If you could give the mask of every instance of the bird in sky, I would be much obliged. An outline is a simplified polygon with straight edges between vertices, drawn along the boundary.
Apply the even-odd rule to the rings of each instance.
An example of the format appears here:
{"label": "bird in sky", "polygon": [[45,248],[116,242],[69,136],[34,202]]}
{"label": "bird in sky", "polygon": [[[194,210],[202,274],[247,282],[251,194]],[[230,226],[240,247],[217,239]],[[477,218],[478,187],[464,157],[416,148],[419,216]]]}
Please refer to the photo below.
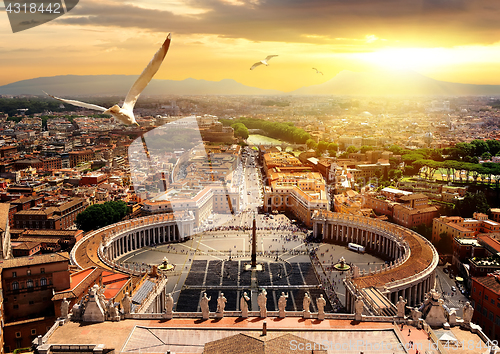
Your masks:
{"label": "bird in sky", "polygon": [[268,62],[271,58],[278,56],[279,55],[269,55],[264,59],[258,62],[254,63],[250,69],[251,70],[252,70],[259,66],[263,64],[263,65],[267,66],[269,65]]}
{"label": "bird in sky", "polygon": [[132,86],[129,91],[121,108],[117,105],[107,108],[96,105],[78,101],[59,98],[51,95],[45,92],[49,96],[66,103],[77,106],[95,110],[101,111],[105,114],[109,114],[122,123],[126,125],[135,125],[139,126],[134,116],[133,109],[136,102],[141,93],[149,83],[160,67],[168,51],[171,39],[171,34],[169,33],[163,44],[153,57],[147,66]]}
{"label": "bird in sky", "polygon": [[317,74],[319,74],[323,75],[323,73],[316,68],[311,68],[316,71]]}

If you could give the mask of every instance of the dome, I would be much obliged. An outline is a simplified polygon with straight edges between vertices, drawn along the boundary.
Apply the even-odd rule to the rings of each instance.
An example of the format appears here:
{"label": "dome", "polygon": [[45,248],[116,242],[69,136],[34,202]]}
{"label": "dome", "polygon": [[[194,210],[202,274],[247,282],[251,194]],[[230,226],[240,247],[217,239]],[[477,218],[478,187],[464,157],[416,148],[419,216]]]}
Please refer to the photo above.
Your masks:
{"label": "dome", "polygon": [[424,135],[424,139],[425,143],[430,144],[432,142],[433,138],[433,134],[430,132],[428,132]]}

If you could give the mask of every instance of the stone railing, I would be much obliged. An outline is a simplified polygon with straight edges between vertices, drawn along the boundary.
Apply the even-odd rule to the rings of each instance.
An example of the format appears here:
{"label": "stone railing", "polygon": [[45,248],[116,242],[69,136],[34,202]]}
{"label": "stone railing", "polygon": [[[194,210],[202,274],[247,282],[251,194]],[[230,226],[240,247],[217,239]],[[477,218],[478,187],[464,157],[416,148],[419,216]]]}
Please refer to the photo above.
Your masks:
{"label": "stone railing", "polygon": [[104,248],[102,244],[99,246],[97,255],[100,260],[109,267],[118,271],[135,276],[139,276],[150,271],[152,267],[146,266],[131,266],[127,264],[127,266],[118,263],[113,260],[109,260],[105,255],[103,251]]}
{"label": "stone railing", "polygon": [[155,300],[165,289],[168,280],[167,277],[161,277],[156,283],[153,289],[149,293],[148,295],[142,302],[138,307],[135,312],[138,313],[146,313],[152,304]]}
{"label": "stone railing", "polygon": [[104,344],[48,344],[44,344],[36,347],[36,351],[40,354],[48,354],[56,352],[73,353],[93,353],[97,354],[99,353],[103,353],[105,346]]}
{"label": "stone railing", "polygon": [[433,344],[432,345],[433,349],[437,350],[440,354],[448,354],[448,351],[447,351],[439,340],[439,339],[434,331],[431,327],[431,326],[426,323],[424,319],[423,321],[423,328],[427,333],[430,340],[432,340]]}
{"label": "stone railing", "polygon": [[[162,319],[166,318],[166,314],[160,313],[132,313],[126,316],[127,319]],[[325,313],[325,319],[338,320],[354,320],[354,314]],[[172,314],[173,318],[202,318],[202,312],[173,312]],[[224,317],[241,317],[241,311],[224,311]],[[286,311],[286,317],[303,317],[303,311]],[[391,322],[395,319],[391,317],[387,317],[371,316],[379,322]],[[275,318],[279,317],[279,311],[267,311],[267,318]],[[248,313],[249,317],[260,317],[260,311],[249,311]],[[216,312],[210,312],[210,318],[216,318]],[[311,319],[317,319],[317,313],[311,313]]]}
{"label": "stone railing", "polygon": [[[173,222],[181,220],[178,215],[174,216],[173,214],[159,214],[155,215],[152,215],[130,220],[123,221],[89,232],[75,244],[70,254],[70,259],[72,264],[78,266],[81,270],[83,267],[78,264],[77,257],[77,252],[85,252],[86,250],[81,247],[84,242],[94,238],[98,240],[100,245],[104,247],[104,248],[100,249],[100,256],[102,261],[109,266],[110,260],[104,257],[104,249],[107,246],[117,238],[122,236],[125,233],[138,229],[165,222]],[[180,217],[187,221],[190,218],[195,218],[191,215],[186,214]]]}
{"label": "stone railing", "polygon": [[33,339],[32,344],[36,346],[43,344],[45,344],[50,338],[55,331],[62,325],[63,325],[65,320],[59,319],[57,319],[47,332],[42,336],[38,336],[37,338]]}

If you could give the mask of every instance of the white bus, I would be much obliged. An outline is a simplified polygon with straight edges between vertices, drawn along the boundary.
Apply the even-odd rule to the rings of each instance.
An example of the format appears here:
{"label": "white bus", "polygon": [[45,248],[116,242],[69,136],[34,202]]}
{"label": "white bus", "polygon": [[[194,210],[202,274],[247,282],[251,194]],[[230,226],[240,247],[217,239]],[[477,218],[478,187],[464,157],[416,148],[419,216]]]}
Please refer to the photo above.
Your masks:
{"label": "white bus", "polygon": [[355,251],[359,253],[364,253],[365,251],[365,247],[354,243],[348,243],[348,249]]}

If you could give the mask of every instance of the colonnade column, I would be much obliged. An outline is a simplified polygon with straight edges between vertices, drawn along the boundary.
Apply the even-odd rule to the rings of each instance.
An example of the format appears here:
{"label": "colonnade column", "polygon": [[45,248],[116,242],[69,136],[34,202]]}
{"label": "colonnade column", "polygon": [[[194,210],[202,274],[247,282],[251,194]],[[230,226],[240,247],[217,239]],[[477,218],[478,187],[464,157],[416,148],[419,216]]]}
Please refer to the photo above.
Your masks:
{"label": "colonnade column", "polygon": [[407,303],[409,306],[411,303],[411,290],[410,292],[411,287],[407,287],[409,288],[404,289],[405,299],[406,297]]}
{"label": "colonnade column", "polygon": [[416,295],[419,302],[421,298],[422,300],[422,296],[423,292],[422,290],[424,289],[424,283],[422,282],[418,284],[417,285],[417,295]]}
{"label": "colonnade column", "polygon": [[415,306],[416,305],[418,301],[417,292],[417,285],[413,285],[411,288],[412,302],[410,304],[411,306]]}

